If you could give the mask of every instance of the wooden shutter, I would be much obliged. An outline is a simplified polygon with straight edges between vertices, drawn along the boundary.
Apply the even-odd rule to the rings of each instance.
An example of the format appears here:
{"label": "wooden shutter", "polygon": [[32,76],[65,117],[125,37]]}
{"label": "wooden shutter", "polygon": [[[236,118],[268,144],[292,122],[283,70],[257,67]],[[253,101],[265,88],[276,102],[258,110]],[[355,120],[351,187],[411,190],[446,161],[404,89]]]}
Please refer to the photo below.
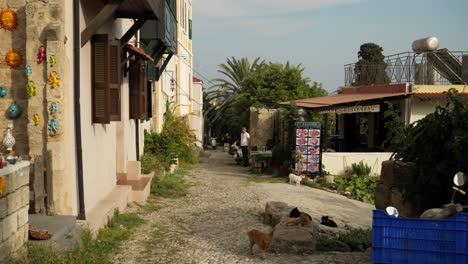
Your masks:
{"label": "wooden shutter", "polygon": [[130,101],[129,103],[130,115],[130,119],[138,119],[138,84],[139,82],[138,77],[139,79],[138,70],[138,64],[136,63],[131,62],[130,65],[131,65],[129,69],[129,92],[130,96],[129,97]]}
{"label": "wooden shutter", "polygon": [[109,99],[110,115],[110,121],[121,121],[121,78],[120,57],[121,59],[120,40],[114,40],[110,41],[110,45],[109,52],[110,52],[109,59],[109,74],[110,78],[109,83],[110,95]]}
{"label": "wooden shutter", "polygon": [[153,117],[153,104],[152,95],[153,91],[152,87],[152,83],[153,82],[149,81],[147,83],[147,115],[146,115],[148,119]]}
{"label": "wooden shutter", "polygon": [[147,119],[147,69],[146,62],[140,60],[133,64],[130,69],[130,116],[131,119]]}
{"label": "wooden shutter", "polygon": [[101,123],[106,124],[110,123],[110,115],[109,98],[110,94],[109,83],[109,42],[107,34],[102,34],[98,35],[94,35],[92,39],[92,115],[93,123]]}
{"label": "wooden shutter", "polygon": [[140,99],[139,97],[140,103],[139,107],[140,109],[140,119],[147,119],[148,117],[148,105],[147,107],[148,101],[148,94],[147,90],[148,86],[147,75],[147,63],[143,61],[141,61],[139,75],[140,73],[140,80],[139,89]]}

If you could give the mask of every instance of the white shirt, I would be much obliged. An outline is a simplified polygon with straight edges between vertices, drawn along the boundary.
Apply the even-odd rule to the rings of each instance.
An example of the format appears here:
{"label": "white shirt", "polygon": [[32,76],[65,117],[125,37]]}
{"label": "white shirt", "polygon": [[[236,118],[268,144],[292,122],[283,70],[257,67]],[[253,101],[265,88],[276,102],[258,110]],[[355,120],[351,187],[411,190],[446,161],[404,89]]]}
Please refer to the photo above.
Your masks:
{"label": "white shirt", "polygon": [[248,142],[249,138],[250,140],[250,136],[248,132],[244,132],[246,133],[241,133],[241,140],[240,145],[243,146],[247,146],[249,145]]}

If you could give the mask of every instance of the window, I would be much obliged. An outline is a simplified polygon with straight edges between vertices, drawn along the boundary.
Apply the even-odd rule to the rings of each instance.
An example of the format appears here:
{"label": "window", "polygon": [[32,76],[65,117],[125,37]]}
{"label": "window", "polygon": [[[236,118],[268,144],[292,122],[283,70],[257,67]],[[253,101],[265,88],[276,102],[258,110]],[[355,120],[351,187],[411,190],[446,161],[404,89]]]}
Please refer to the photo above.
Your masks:
{"label": "window", "polygon": [[120,90],[121,78],[120,57],[121,59],[120,41],[116,40],[111,41],[107,34],[99,34],[92,37],[92,58],[91,62],[92,74],[92,117],[93,123],[97,123],[108,124],[112,121],[119,121],[121,118],[121,92]]}

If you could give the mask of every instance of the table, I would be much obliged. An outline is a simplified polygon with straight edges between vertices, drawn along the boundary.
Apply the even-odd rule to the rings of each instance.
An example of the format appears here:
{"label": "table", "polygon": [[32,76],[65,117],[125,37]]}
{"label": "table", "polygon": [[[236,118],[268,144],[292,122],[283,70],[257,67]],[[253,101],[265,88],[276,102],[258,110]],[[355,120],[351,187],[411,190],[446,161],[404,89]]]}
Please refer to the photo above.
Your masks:
{"label": "table", "polygon": [[251,151],[250,155],[252,158],[252,162],[254,170],[259,173],[263,173],[264,172],[266,168],[270,167],[272,155],[272,151],[271,150],[268,150],[264,151]]}

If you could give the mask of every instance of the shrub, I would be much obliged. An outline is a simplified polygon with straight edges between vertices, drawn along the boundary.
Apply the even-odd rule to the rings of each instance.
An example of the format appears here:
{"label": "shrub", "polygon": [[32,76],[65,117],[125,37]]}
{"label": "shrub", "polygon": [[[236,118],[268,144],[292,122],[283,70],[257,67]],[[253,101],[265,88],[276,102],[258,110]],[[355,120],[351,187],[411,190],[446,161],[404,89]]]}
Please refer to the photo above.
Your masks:
{"label": "shrub", "polygon": [[368,203],[374,203],[375,190],[379,179],[378,177],[368,176],[364,176],[366,177],[352,177],[350,181],[349,182],[349,187],[347,188],[351,193],[351,194],[355,199]]}
{"label": "shrub", "polygon": [[353,174],[359,177],[362,177],[369,176],[371,171],[371,167],[366,164],[361,160],[359,163],[353,163],[352,166],[352,170]]}
{"label": "shrub", "polygon": [[419,173],[415,187],[416,190],[420,190],[424,198],[424,202],[423,209],[439,206],[445,202],[450,200],[450,189],[452,185],[452,177],[458,171],[468,172],[468,128],[468,100],[464,98],[454,89],[450,89],[448,93],[448,100],[446,106],[438,106],[434,112],[405,128],[403,122],[393,115],[391,111],[385,113],[390,119],[387,126],[391,133],[389,133],[393,138],[389,141],[394,152],[393,159],[415,163]]}
{"label": "shrub", "polygon": [[331,238],[322,238],[317,241],[317,251],[338,251],[342,252],[357,251],[362,252],[371,246],[372,238],[372,233],[371,229],[350,229],[343,233],[338,234],[338,236]]}
{"label": "shrub", "polygon": [[145,153],[142,157],[142,164],[143,170],[147,173],[152,170],[158,171],[163,170],[168,170],[177,157],[181,163],[192,164],[198,163],[199,159],[197,150],[195,144],[196,138],[192,130],[190,130],[185,117],[179,117],[174,115],[172,107],[168,104],[164,117],[164,123],[161,133],[145,133],[144,148]]}
{"label": "shrub", "polygon": [[156,196],[168,198],[174,198],[186,196],[188,192],[189,185],[179,174],[173,174],[175,175],[170,175],[162,177],[153,177],[151,185],[151,194]]}

